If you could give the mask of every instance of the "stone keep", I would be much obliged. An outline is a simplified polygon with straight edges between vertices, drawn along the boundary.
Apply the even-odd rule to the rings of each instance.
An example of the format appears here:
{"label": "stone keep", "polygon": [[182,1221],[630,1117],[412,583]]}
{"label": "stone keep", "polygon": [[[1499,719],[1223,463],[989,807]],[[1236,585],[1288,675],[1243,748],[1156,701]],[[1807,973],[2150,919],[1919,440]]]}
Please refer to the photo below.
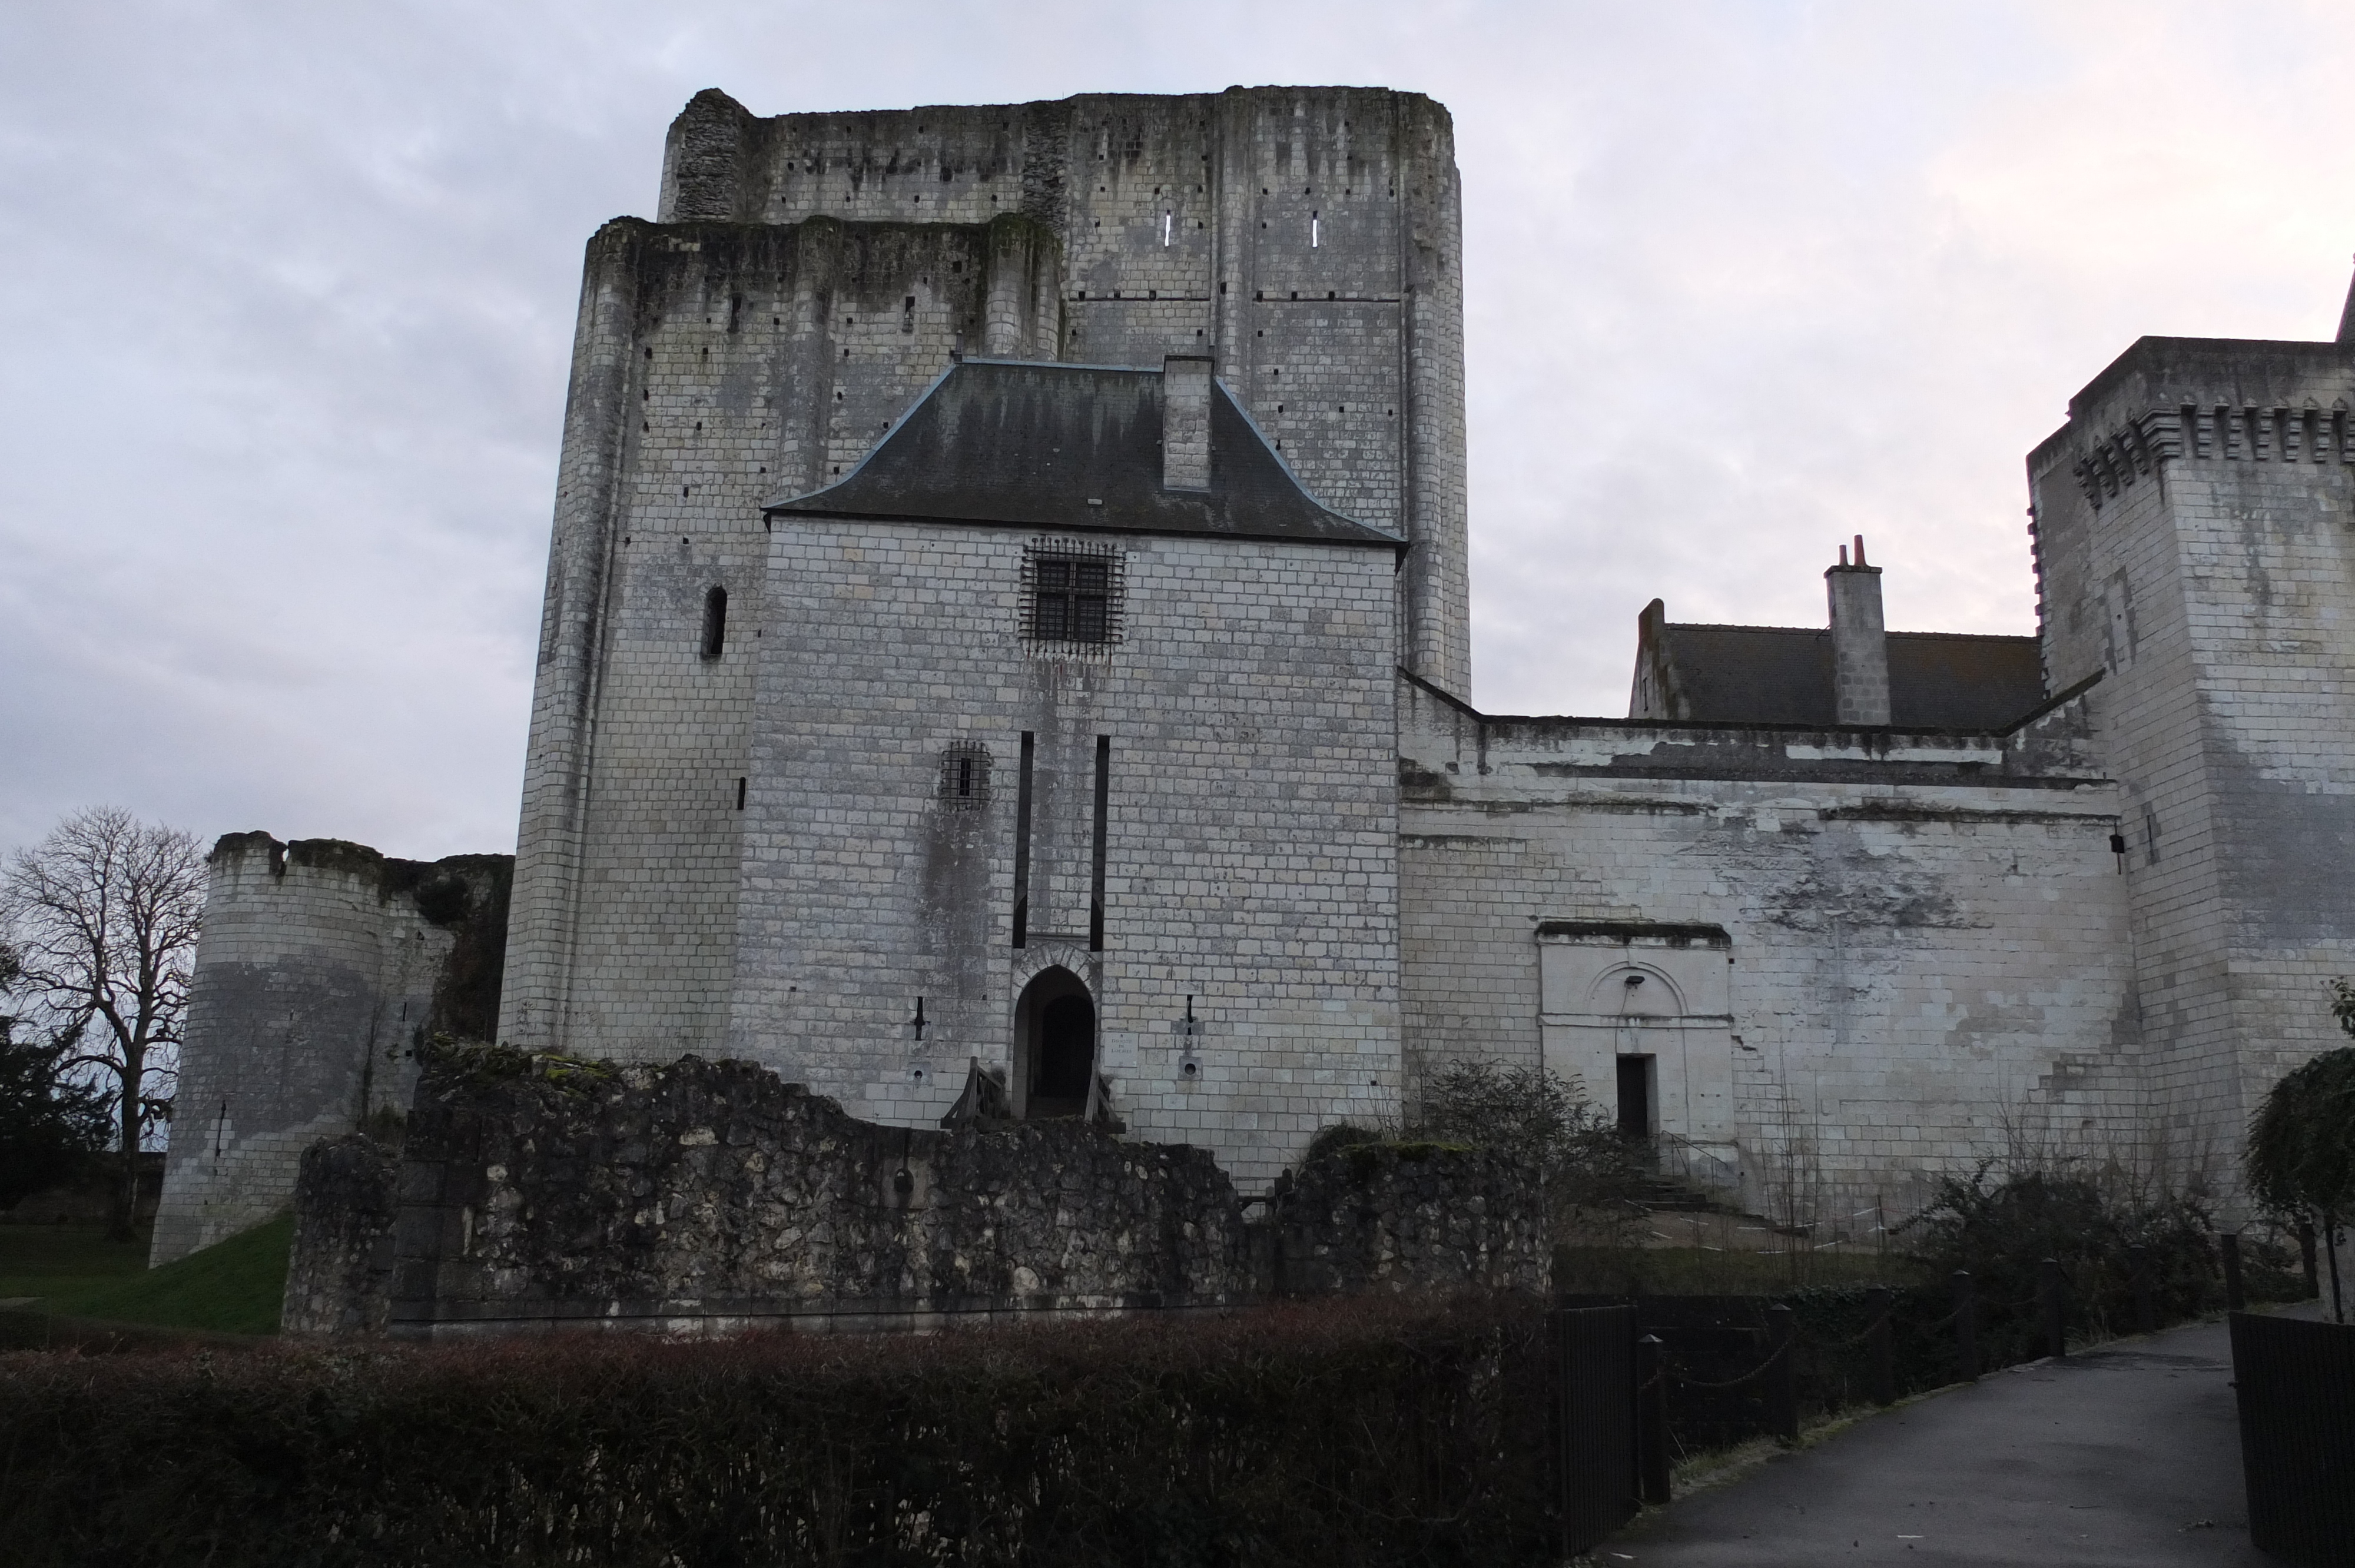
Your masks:
{"label": "stone keep", "polygon": [[719,92],[699,93],[671,128],[657,222],[612,224],[590,244],[567,421],[519,841],[519,880],[502,1038],[635,1058],[716,1049],[728,1039],[748,821],[736,808],[737,780],[751,778],[755,703],[751,660],[696,662],[694,629],[708,588],[723,587],[737,621],[759,626],[769,563],[761,505],[819,489],[854,469],[955,354],[1157,367],[1167,355],[1202,355],[1312,493],[1341,514],[1415,542],[1395,589],[1401,661],[1445,690],[1467,689],[1459,217],[1449,117],[1427,99],[1383,90],[1263,89],[1190,97],[1081,96],[1062,102],[757,119]]}

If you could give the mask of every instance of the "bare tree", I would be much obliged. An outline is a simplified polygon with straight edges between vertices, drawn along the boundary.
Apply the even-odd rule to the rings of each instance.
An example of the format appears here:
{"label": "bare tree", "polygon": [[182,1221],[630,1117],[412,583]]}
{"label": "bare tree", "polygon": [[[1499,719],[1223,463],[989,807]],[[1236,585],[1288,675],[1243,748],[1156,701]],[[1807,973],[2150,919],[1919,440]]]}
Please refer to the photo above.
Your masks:
{"label": "bare tree", "polygon": [[111,1227],[119,1240],[130,1237],[135,1224],[139,1149],[144,1133],[169,1116],[194,952],[206,888],[205,856],[194,837],[184,831],[140,822],[127,811],[103,806],[70,815],[36,846],[15,853],[0,878],[0,924],[21,968],[17,987],[39,1005],[54,1035],[73,1044],[60,1069],[91,1075],[107,1089],[123,1157]]}

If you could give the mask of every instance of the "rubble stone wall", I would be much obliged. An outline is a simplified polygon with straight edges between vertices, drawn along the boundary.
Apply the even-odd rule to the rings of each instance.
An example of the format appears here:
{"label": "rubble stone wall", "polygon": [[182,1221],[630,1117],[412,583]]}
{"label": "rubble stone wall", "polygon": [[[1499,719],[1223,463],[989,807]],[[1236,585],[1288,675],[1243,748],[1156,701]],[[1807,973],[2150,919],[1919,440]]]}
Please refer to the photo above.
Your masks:
{"label": "rubble stone wall", "polygon": [[421,1084],[394,1181],[390,1156],[358,1138],[319,1144],[306,1158],[287,1298],[290,1330],[436,1335],[580,1326],[707,1331],[778,1322],[810,1327],[910,1327],[994,1313],[1238,1306],[1270,1295],[1540,1287],[1545,1255],[1534,1188],[1491,1156],[1444,1149],[1374,1150],[1318,1162],[1258,1220],[1208,1150],[1122,1139],[1076,1121],[978,1122],[943,1131],[870,1124],[751,1064],[686,1058],[666,1066],[612,1066],[486,1050],[435,1066]]}

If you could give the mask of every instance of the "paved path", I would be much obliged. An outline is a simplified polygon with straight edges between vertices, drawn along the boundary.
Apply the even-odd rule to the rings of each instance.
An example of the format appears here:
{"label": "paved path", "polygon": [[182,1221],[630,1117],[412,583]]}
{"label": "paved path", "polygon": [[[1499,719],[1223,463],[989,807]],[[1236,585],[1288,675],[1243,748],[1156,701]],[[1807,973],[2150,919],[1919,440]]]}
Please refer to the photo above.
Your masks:
{"label": "paved path", "polygon": [[2053,1361],[2015,1368],[1861,1422],[1817,1446],[1774,1458],[1746,1478],[1676,1502],[1596,1551],[1596,1563],[1653,1568],[1812,1568],[1817,1564],[1869,1564],[2145,1568],[2280,1568],[2249,1543],[2226,1328],[2199,1324]]}

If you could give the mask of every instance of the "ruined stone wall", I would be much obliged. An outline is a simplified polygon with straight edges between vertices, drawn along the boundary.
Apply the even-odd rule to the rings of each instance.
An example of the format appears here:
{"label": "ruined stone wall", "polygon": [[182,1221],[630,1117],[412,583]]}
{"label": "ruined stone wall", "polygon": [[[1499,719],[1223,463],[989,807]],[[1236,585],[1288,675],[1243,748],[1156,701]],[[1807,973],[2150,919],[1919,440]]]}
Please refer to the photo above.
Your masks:
{"label": "ruined stone wall", "polygon": [[286,1301],[289,1330],[432,1335],[579,1325],[701,1331],[781,1322],[815,1327],[911,1327],[1004,1311],[1132,1309],[1233,1305],[1277,1295],[1541,1287],[1544,1255],[1536,1192],[1526,1178],[1489,1155],[1431,1149],[1361,1149],[1313,1166],[1269,1215],[1251,1223],[1231,1181],[1203,1149],[1119,1139],[1074,1121],[918,1131],[868,1123],[751,1064],[685,1059],[665,1066],[611,1066],[474,1051],[438,1062],[421,1085],[395,1179],[389,1151],[361,1138],[322,1143],[306,1157]]}
{"label": "ruined stone wall", "polygon": [[365,1133],[354,1133],[314,1143],[302,1157],[293,1201],[298,1221],[290,1257],[281,1322],[282,1331],[298,1334],[381,1334],[388,1327],[400,1171],[398,1144],[379,1141]]}
{"label": "ruined stone wall", "polygon": [[[1324,1124],[1394,1116],[1400,1098],[1391,550],[1215,538],[1119,537],[1122,638],[1093,653],[1028,644],[1021,634],[1024,551],[1040,536],[1011,529],[779,517],[773,542],[752,762],[733,1054],[759,1061],[879,1120],[932,1125],[957,1098],[970,1062],[1011,1068],[1017,998],[1034,975],[1059,965],[1088,985],[1114,1110],[1138,1136],[1202,1143],[1247,1186],[1270,1181]],[[1014,946],[1015,841],[1024,733],[1035,747],[1026,943]],[[1100,736],[1109,742],[1103,949],[1090,948],[1095,768]],[[986,765],[986,792],[969,800],[943,799],[944,758]]]}
{"label": "ruined stone wall", "polygon": [[1356,1145],[1305,1165],[1265,1223],[1273,1258],[1273,1294],[1300,1296],[1424,1290],[1438,1283],[1447,1287],[1536,1292],[1546,1287],[1550,1255],[1540,1194],[1529,1173],[1494,1154],[1420,1145]]}
{"label": "ruined stone wall", "polygon": [[2125,885],[2108,845],[2119,807],[2094,761],[2083,698],[2065,703],[2017,736],[1696,726],[1607,720],[1486,718],[1409,681],[1401,695],[1402,993],[1411,1070],[1455,1058],[1493,1058],[1574,1070],[1604,1107],[1616,1104],[1618,1055],[1654,1057],[1657,1128],[1701,1145],[1691,1175],[1732,1185],[1756,1208],[1833,1219],[1882,1200],[1896,1212],[1918,1195],[1922,1177],[2005,1149],[2011,1126],[2082,1145],[2137,1136],[2135,1011]]}
{"label": "ruined stone wall", "polygon": [[2355,972],[2355,907],[2348,895],[2355,850],[2355,552],[2354,348],[2340,344],[2144,339],[2072,401],[2070,422],[2030,457],[2045,662],[2055,683],[2103,676],[2090,695],[2106,767],[2119,779],[2152,1108],[2178,1145],[2229,1165],[2260,1097],[2280,1075],[2318,1051],[2344,1043],[2328,1011],[2325,982]]}
{"label": "ruined stone wall", "polygon": [[492,1086],[432,1086],[420,1098],[405,1152],[392,1317],[396,1327],[611,1317],[726,1320],[801,1313],[897,1315],[1027,1308],[1093,1308],[1226,1301],[1245,1288],[1247,1260],[1231,1185],[1205,1150],[1120,1142],[1071,1122],[946,1132],[886,1128],[848,1118],[835,1104],[750,1065],[688,1060],[550,1083],[544,1075]]}
{"label": "ruined stone wall", "polygon": [[196,958],[163,1195],[150,1259],[160,1265],[233,1234],[289,1207],[303,1151],[317,1139],[352,1130],[375,1111],[404,1109],[416,1076],[414,1048],[432,1033],[486,1034],[496,1019],[511,860],[506,856],[461,856],[430,863],[389,859],[366,847],[323,840],[280,842],[260,832],[225,835],[212,851],[206,916]]}

